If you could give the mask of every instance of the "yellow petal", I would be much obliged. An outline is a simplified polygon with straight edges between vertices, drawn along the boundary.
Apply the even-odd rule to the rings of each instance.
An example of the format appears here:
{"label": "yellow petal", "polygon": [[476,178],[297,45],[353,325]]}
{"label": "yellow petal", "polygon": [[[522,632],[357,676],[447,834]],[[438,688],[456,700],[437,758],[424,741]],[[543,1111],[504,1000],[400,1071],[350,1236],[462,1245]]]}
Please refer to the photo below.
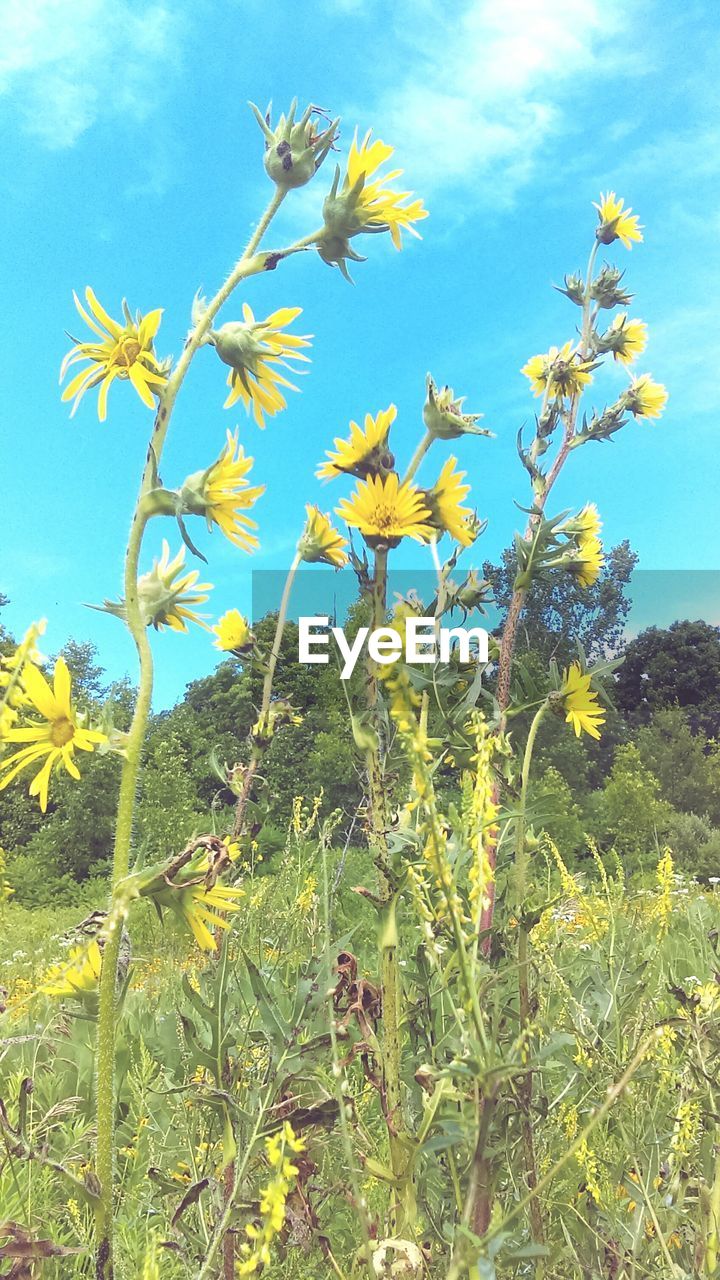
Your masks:
{"label": "yellow petal", "polygon": [[60,657],[56,660],[54,675],[54,695],[58,713],[68,720],[72,720],[71,697],[71,679],[68,667],[64,659]]}
{"label": "yellow petal", "polygon": [[106,328],[113,337],[118,338],[123,334],[123,327],[111,318],[99,302],[91,287],[87,286],[85,292],[86,299],[94,315]]}

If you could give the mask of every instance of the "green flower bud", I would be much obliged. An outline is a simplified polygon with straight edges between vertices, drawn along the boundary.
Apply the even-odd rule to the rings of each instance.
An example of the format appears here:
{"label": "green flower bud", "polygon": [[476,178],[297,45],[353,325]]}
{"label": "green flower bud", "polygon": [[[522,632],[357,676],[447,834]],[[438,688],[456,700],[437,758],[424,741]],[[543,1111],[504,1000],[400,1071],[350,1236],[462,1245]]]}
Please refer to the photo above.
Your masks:
{"label": "green flower bud", "polygon": [[318,130],[316,123],[312,118],[314,114],[323,114],[319,109],[309,104],[300,120],[296,122],[297,99],[293,99],[287,117],[282,114],[274,129],[270,123],[270,106],[264,117],[254,103],[249,104],[265,137],[265,168],[268,175],[278,188],[285,191],[306,185],[312,178],[328,154],[336,137],[339,118],[335,119],[323,130]]}
{"label": "green flower bud", "polygon": [[317,251],[324,262],[329,265],[338,267],[343,275],[349,283],[353,283],[346,264],[346,260],[357,262],[363,262],[367,260],[364,256],[356,253],[345,236],[333,234],[326,231],[316,242]]}
{"label": "green flower bud", "polygon": [[616,267],[605,264],[591,286],[590,296],[602,309],[611,309],[617,306],[628,306],[634,297],[619,286],[625,272]]}
{"label": "green flower bud", "polygon": [[254,335],[253,326],[240,321],[231,321],[222,325],[220,329],[210,331],[208,338],[221,360],[232,368],[242,377],[246,377],[248,370],[254,371],[260,358],[268,353]]}
{"label": "green flower bud", "polygon": [[493,433],[475,425],[483,415],[463,413],[462,408],[465,397],[455,398],[453,390],[447,386],[440,391],[429,372],[426,377],[427,396],[423,410],[423,420],[428,431],[435,437],[446,440],[457,438],[465,434],[473,434],[492,437]]}
{"label": "green flower bud", "polygon": [[581,276],[577,275],[565,275],[564,280],[564,289],[555,285],[556,290],[567,297],[574,303],[579,306],[584,306],[585,283]]}
{"label": "green flower bud", "polygon": [[491,587],[489,580],[482,580],[473,568],[457,592],[457,603],[463,608],[469,612],[473,611],[487,601]]}

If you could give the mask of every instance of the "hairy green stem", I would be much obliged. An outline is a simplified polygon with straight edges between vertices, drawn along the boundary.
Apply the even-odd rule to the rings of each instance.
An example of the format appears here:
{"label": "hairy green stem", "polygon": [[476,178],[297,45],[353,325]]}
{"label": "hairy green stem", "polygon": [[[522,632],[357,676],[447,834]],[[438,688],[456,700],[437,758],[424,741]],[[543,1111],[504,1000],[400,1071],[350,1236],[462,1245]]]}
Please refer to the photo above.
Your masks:
{"label": "hairy green stem", "polygon": [[[153,660],[145,623],[141,614],[138,591],[138,570],[143,538],[149,517],[143,501],[157,473],[176,399],[194,356],[203,343],[215,316],[241,280],[265,269],[265,262],[252,256],[284,196],[278,190],[270,202],[242,256],[194,328],[160,398],[142,476],[125,557],[124,585],[126,620],[136,646],[139,663],[139,690],[128,738],[120,785],[113,858],[112,889],[128,874],[136,793],[153,685]],[[97,1114],[96,1173],[101,1187],[96,1214],[97,1261],[96,1268],[98,1280],[111,1280],[113,1274],[112,1235],[114,1204],[115,1047],[117,1002],[117,967],[123,923],[114,921],[105,944],[99,991],[97,1046]]]}

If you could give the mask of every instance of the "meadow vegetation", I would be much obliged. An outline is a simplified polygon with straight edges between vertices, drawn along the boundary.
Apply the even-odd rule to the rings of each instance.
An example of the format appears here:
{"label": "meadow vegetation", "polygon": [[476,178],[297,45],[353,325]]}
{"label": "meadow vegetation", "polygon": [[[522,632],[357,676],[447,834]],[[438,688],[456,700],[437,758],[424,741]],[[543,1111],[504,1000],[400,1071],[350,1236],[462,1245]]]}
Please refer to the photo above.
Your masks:
{"label": "meadow vegetation", "polygon": [[[648,338],[614,257],[643,241],[638,218],[610,191],[595,205],[586,272],[564,277],[571,339],[529,359],[522,371],[536,402],[531,427],[517,436],[524,526],[498,566],[480,559],[484,521],[465,503],[471,488],[448,445],[470,436],[484,484],[492,483],[492,434],[449,388],[429,378],[417,430],[387,405],[352,423],[319,465],[339,521],[310,503],[277,610],[252,622],[234,608],[208,626],[211,585],[186,557],[212,558],[212,534],[253,555],[262,490],[237,428],[175,488],[164,483],[163,451],[176,403],[195,357],[223,362],[227,399],[272,431],[310,346],[293,307],[218,321],[250,278],[325,264],[347,275],[371,236],[389,234],[397,249],[428,215],[420,198],[398,188],[390,146],[358,134],[331,181],[320,228],[286,247],[265,247],[275,213],[337,150],[338,122],[293,107],[275,123],[257,111],[273,195],[245,251],[213,299],[194,298],[190,332],[175,363],[155,351],[163,313],[109,315],[91,288],[75,305],[90,335],[74,341],[63,366],[63,400],[107,418],[114,396],[136,394],[151,412],[120,595],[100,605],[130,630],[138,655],[137,681],[109,684],[93,646],[76,640],[47,661],[42,619],[17,636],[0,629],[0,1268],[4,1280],[93,1276],[98,1280],[227,1280],[241,1276],[503,1280],[687,1280],[720,1276],[719,1022],[720,635],[696,620],[626,638],[631,547],[604,548],[592,494],[570,510],[550,511],[554,485],[579,448],[591,448],[603,468],[619,453],[596,447],[627,430],[655,430],[668,392],[638,365]],[[489,664],[481,671],[456,655],[432,668],[367,661],[343,684],[334,668],[299,664],[291,601],[298,569],[317,563],[354,574],[358,591],[346,627],[386,625],[403,639],[409,618],[432,615],[438,627],[495,609]],[[204,627],[224,659],[211,675],[190,685],[170,711],[152,715],[153,663],[192,626]],[[390,597],[387,574],[398,546],[411,540],[432,572],[431,597]]]}

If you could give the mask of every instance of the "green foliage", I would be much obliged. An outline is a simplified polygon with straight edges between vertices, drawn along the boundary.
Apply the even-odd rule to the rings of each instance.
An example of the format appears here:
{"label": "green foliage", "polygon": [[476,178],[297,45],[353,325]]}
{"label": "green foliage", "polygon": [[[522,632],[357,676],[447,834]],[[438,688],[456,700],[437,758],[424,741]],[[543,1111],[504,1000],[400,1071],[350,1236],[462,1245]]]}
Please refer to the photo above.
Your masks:
{"label": "green foliage", "polygon": [[661,787],[657,779],[644,765],[638,748],[631,743],[618,749],[609,779],[596,799],[594,809],[601,838],[612,844],[623,858],[630,860],[630,865],[646,865],[657,860],[659,843],[665,839],[672,808],[661,796]]}
{"label": "green foliage", "polygon": [[181,849],[191,835],[207,827],[207,817],[200,802],[187,753],[178,734],[172,729],[151,741],[143,778],[142,790],[137,809],[138,844],[146,861],[155,862]]}
{"label": "green foliage", "polygon": [[666,838],[678,867],[688,874],[706,881],[712,878],[716,879],[720,878],[720,829],[711,825],[708,820],[693,813],[674,813],[668,818]]}
{"label": "green foliage", "polygon": [[[625,592],[638,558],[626,540],[607,552],[604,566],[596,583],[583,589],[571,574],[554,572],[536,582],[526,602],[518,634],[518,653],[534,652],[545,668],[552,657],[562,666],[576,658],[578,641],[591,662],[616,652],[622,647],[624,626],[630,609],[630,600]],[[511,599],[516,571],[514,552],[504,552],[500,567],[485,562],[484,574],[492,583],[495,600],[504,614]]]}
{"label": "green foliage", "polygon": [[663,797],[681,812],[708,816],[713,825],[720,825],[720,744],[708,740],[701,731],[693,733],[689,721],[688,713],[675,704],[655,711],[649,724],[638,731],[635,739],[642,761],[660,782]]}
{"label": "green foliage", "polygon": [[627,645],[622,666],[618,672],[616,682],[618,704],[634,724],[647,724],[655,711],[676,704],[685,710],[691,730],[715,738],[720,737],[720,628],[701,621],[674,622],[666,631],[651,626]]}
{"label": "green foliage", "polygon": [[574,800],[571,788],[561,773],[551,766],[542,771],[538,770],[536,779],[530,793],[531,806],[530,814],[533,824],[537,829],[546,831],[568,858],[577,853],[584,845],[584,830],[580,806]]}

